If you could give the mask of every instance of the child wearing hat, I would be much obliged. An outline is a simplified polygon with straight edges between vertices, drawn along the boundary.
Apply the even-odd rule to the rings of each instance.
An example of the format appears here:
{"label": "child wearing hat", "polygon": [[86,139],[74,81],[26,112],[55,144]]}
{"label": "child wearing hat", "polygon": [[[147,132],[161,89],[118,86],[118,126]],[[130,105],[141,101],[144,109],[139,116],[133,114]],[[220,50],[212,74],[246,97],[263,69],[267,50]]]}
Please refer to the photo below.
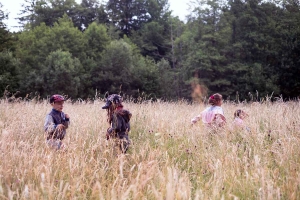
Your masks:
{"label": "child wearing hat", "polygon": [[106,104],[101,108],[107,110],[107,115],[108,119],[107,120],[110,125],[110,126],[107,130],[106,136],[108,140],[110,138],[117,139],[120,143],[120,148],[123,154],[127,152],[130,142],[129,138],[128,133],[130,130],[130,119],[132,115],[128,110],[123,109],[122,98],[121,96],[116,94],[112,94],[107,97]]}
{"label": "child wearing hat", "polygon": [[64,138],[66,134],[66,130],[69,126],[70,122],[70,118],[69,115],[62,112],[65,99],[62,95],[54,94],[56,95],[52,95],[50,99],[50,103],[52,107],[52,109],[49,114],[47,114],[44,125],[44,129],[46,134],[46,142],[48,146],[57,150],[62,149],[63,147],[62,141]]}

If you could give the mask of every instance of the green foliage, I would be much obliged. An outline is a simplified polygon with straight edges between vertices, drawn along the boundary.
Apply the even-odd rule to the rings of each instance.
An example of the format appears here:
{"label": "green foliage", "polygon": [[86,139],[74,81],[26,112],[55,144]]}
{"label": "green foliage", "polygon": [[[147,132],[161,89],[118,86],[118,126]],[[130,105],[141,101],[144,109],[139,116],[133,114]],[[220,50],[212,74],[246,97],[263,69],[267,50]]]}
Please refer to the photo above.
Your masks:
{"label": "green foliage", "polygon": [[280,48],[278,48],[278,53],[281,59],[278,63],[279,67],[278,66],[279,72],[279,83],[280,89],[282,93],[285,97],[295,97],[299,96],[300,86],[300,79],[298,75],[300,71],[299,65],[300,63],[299,56],[300,58],[300,29],[299,25],[300,17],[300,7],[299,2],[295,1],[286,1],[284,5],[284,9],[280,19],[281,19],[277,25],[279,30],[279,35],[281,39],[280,43],[277,45],[280,45]]}
{"label": "green foliage", "polygon": [[98,87],[97,86],[99,80],[98,71],[99,68],[101,64],[103,51],[105,50],[107,45],[110,43],[110,39],[107,33],[106,28],[104,25],[94,22],[83,32],[84,40],[86,43],[85,50],[86,58],[81,59],[81,62],[84,67],[85,71],[84,80],[85,81],[81,82],[82,86],[85,90],[85,92],[80,95],[85,96],[94,96],[95,91]]}
{"label": "green foliage", "polygon": [[51,52],[54,52],[58,50],[70,52],[73,57],[77,57],[78,59],[82,59],[86,57],[84,51],[86,43],[84,39],[83,34],[75,27],[66,15],[63,18],[59,19],[58,23],[55,23],[53,27],[49,27],[44,24],[36,27],[32,30],[26,30],[21,33],[19,37],[19,46],[18,50],[16,54],[21,60],[24,66],[21,70],[20,77],[20,90],[24,93],[34,92],[38,92],[42,95],[45,94],[45,87],[43,84],[43,78],[41,73],[44,69],[45,63],[45,58],[47,58]]}
{"label": "green foliage", "polygon": [[[91,24],[94,22],[102,23],[104,24],[109,22],[108,17],[105,10],[105,6],[102,4],[97,0],[82,0],[80,6],[79,4],[78,8],[74,14],[77,18],[80,23],[74,25],[80,29],[84,28],[88,28],[90,24]],[[72,17],[73,22],[74,21],[74,17]]]}
{"label": "green foliage", "polygon": [[65,14],[63,13],[72,13],[76,10],[77,4],[74,0],[25,0],[25,2],[23,5],[23,10],[21,11],[21,15],[23,15],[19,17],[20,24],[24,26],[27,24],[29,24],[31,28],[38,26],[42,23],[44,23],[48,26],[53,26],[57,21],[60,18]]}
{"label": "green foliage", "polygon": [[73,26],[73,24],[65,14],[64,17],[59,19],[58,23],[55,23],[53,27],[49,27],[44,24],[43,23],[32,30],[26,30],[21,33],[19,37],[19,48],[18,55],[24,59],[25,63],[28,63],[32,66],[36,65],[43,62],[45,58],[49,55],[49,53],[60,49],[64,51],[69,51],[73,56],[80,57],[84,56],[84,52],[85,42],[82,33],[78,29]]}
{"label": "green foliage", "polygon": [[8,18],[8,13],[4,12],[2,9],[3,6],[0,1],[0,52],[4,50],[14,50],[14,45],[12,35],[7,29],[6,31],[6,24],[2,21]]}
{"label": "green foliage", "polygon": [[[154,61],[148,57],[144,57],[140,55],[134,55],[133,58],[134,61],[133,64],[132,72],[133,76],[133,82],[131,83],[132,87],[131,86],[133,92],[134,91],[143,92],[149,96],[147,97],[152,97],[156,98],[161,96],[160,88],[161,84],[159,82],[159,71]],[[135,95],[137,95],[136,92]]]}
{"label": "green foliage", "polygon": [[112,92],[117,92],[121,90],[127,91],[130,86],[131,75],[132,59],[132,50],[130,45],[124,41],[120,40],[121,41],[113,41],[109,44],[104,52],[103,56],[101,72],[99,75],[101,82],[100,84],[102,88]]}
{"label": "green foliage", "polygon": [[92,22],[97,21],[101,23],[105,23],[108,22],[107,16],[104,10],[104,6],[100,4],[97,0],[82,0],[81,4],[79,4],[74,0],[26,0],[22,10],[19,18],[20,24],[24,26],[29,25],[29,27],[33,28],[40,25],[41,23],[45,23],[48,26],[52,26],[58,22],[59,18],[62,18],[65,13],[71,18],[73,22],[75,27],[82,31],[89,26]]}
{"label": "green foliage", "polygon": [[231,51],[238,52],[229,54],[233,62],[237,62],[243,64],[245,68],[243,75],[248,74],[249,78],[246,85],[247,91],[243,91],[245,84],[238,86],[236,90],[242,92],[244,97],[249,92],[259,91],[264,96],[273,92],[277,95],[279,94],[278,86],[276,85],[278,76],[276,73],[277,63],[273,61],[270,64],[271,59],[276,59],[277,49],[277,44],[279,41],[274,33],[276,33],[276,20],[278,20],[276,15],[271,18],[267,13],[275,13],[279,12],[279,8],[268,3],[260,5],[258,1],[256,2],[243,3],[239,1],[231,2],[232,9],[227,13],[231,16],[232,30],[233,28],[231,46],[227,54]]}
{"label": "green foliage", "polygon": [[[184,61],[187,83],[191,83],[195,78],[199,80],[199,84],[209,89],[208,93],[213,93],[220,92],[226,96],[232,94],[232,86],[231,84],[232,80],[228,77],[233,71],[231,67],[227,65],[227,61],[224,52],[224,50],[229,41],[230,37],[229,38],[230,30],[226,27],[227,23],[225,20],[221,20],[222,16],[221,9],[217,1],[210,1],[208,5],[209,7],[205,9],[197,9],[198,17],[197,21],[199,26],[195,28],[194,32],[186,31],[183,36],[188,35],[191,37],[187,38],[182,37],[183,41],[188,44],[195,44],[191,46],[187,46],[188,50],[188,55],[187,60]],[[195,22],[190,25],[195,26]]]}
{"label": "green foliage", "polygon": [[121,30],[122,34],[127,36],[131,35],[131,32],[139,30],[142,26],[142,25],[152,21],[152,20],[159,19],[164,10],[167,5],[167,0],[152,1],[144,0],[129,0],[125,1],[119,0],[108,0],[106,6],[106,10],[109,17],[109,20]]}
{"label": "green foliage", "polygon": [[[0,5],[0,52],[8,49],[14,53],[8,57],[3,51],[2,57],[14,61],[14,54],[20,61],[22,67],[14,69],[9,67],[7,71],[12,70],[9,80],[17,80],[19,88],[23,95],[30,92],[38,92],[44,97],[48,92],[44,82],[49,66],[59,66],[66,67],[65,74],[74,76],[74,90],[64,90],[74,96],[83,98],[93,96],[96,89],[102,93],[107,92],[122,92],[136,96],[143,92],[156,97],[172,99],[183,98],[191,98],[193,84],[199,84],[204,89],[202,96],[211,93],[219,92],[226,98],[234,97],[238,92],[240,99],[248,98],[248,94],[257,92],[263,97],[272,93],[277,96],[282,94],[284,98],[293,98],[299,96],[300,86],[299,72],[300,40],[300,4],[296,1],[290,0],[279,2],[271,1],[214,0],[210,1],[200,0],[193,3],[193,10],[186,23],[171,15],[167,0],[143,0],[131,1],[110,0],[103,4],[96,0],[82,0],[80,4],[73,0],[25,0],[19,20],[24,26],[24,30],[17,34],[13,34],[6,30],[6,26],[2,21],[8,17]],[[74,71],[70,71],[67,66],[74,66]],[[58,64],[54,62],[54,58],[61,59]]]}
{"label": "green foliage", "polygon": [[157,22],[151,22],[146,24],[142,27],[140,31],[134,33],[133,36],[133,40],[141,49],[142,54],[145,55],[151,56],[153,58],[157,61],[161,59],[166,53],[168,45],[168,41],[165,39],[164,32],[164,26]]}
{"label": "green foliage", "polygon": [[12,53],[8,51],[3,51],[1,52],[0,53],[0,94],[1,96],[4,92],[6,87],[8,86],[9,91],[16,91],[18,88],[19,84],[18,75],[18,70],[20,66],[20,63],[18,59],[14,58]]}
{"label": "green foliage", "polygon": [[[168,61],[164,59],[163,59],[157,63],[157,66],[159,74],[159,84],[162,98],[163,97],[171,97],[175,96],[174,92],[177,90],[175,90],[176,85],[172,84],[174,80],[174,76],[171,70],[171,69],[170,65]],[[170,86],[173,86],[171,89]]]}
{"label": "green foliage", "polygon": [[8,18],[8,14],[3,11],[2,8],[3,6],[1,2],[0,4],[0,27],[2,28],[6,26],[3,22],[3,20]]}
{"label": "green foliage", "polygon": [[95,22],[91,23],[84,33],[85,42],[86,40],[87,42],[87,48],[86,55],[96,60],[100,60],[101,58],[101,54],[104,50],[110,41],[110,39],[107,33],[106,28],[104,25],[98,24]]}
{"label": "green foliage", "polygon": [[80,62],[77,58],[72,58],[72,56],[69,52],[65,52],[60,50],[54,51],[56,52],[51,52],[47,58],[46,57],[45,65],[42,71],[41,76],[43,79],[45,94],[49,95],[57,93],[60,94],[66,94],[71,97],[77,97],[79,93],[80,89],[81,81],[81,74],[83,73],[83,69]]}
{"label": "green foliage", "polygon": [[[277,96],[286,88],[285,95],[293,86],[297,88],[299,81],[297,77],[292,78],[291,74],[297,74],[297,61],[292,61],[291,55],[297,55],[297,25],[297,13],[299,13],[299,9],[292,9],[294,18],[288,17],[281,17],[290,12],[289,10],[269,2],[255,1],[228,1],[227,5],[220,1],[216,0],[214,1],[200,1],[198,8],[194,9],[194,15],[187,24],[188,28],[184,32],[175,42],[183,45],[179,52],[185,52],[183,64],[185,68],[185,80],[193,80],[194,76],[209,89],[209,93],[219,92],[227,96],[234,96],[237,91],[241,94],[242,99],[246,98],[248,93],[258,91],[263,96],[273,93]],[[297,92],[289,92],[289,96],[295,96]],[[291,69],[292,73],[285,73],[286,69]],[[291,29],[286,29],[286,26],[294,27]],[[284,46],[287,46],[286,50],[282,51]],[[205,9],[200,6],[206,5]],[[283,22],[288,19],[289,23]],[[286,75],[288,80],[284,80]],[[281,28],[281,24],[285,26]]]}
{"label": "green foliage", "polygon": [[140,92],[144,92],[147,94],[151,94],[154,96],[159,95],[158,72],[157,68],[155,64],[151,59],[147,58],[141,56],[137,50],[134,44],[130,43],[130,41],[126,42],[127,38],[126,40],[113,41],[109,44],[103,54],[101,65],[95,68],[94,74],[96,75],[93,80],[95,84],[95,88],[103,93],[107,91],[117,93],[121,91],[129,95],[133,95],[137,97]]}

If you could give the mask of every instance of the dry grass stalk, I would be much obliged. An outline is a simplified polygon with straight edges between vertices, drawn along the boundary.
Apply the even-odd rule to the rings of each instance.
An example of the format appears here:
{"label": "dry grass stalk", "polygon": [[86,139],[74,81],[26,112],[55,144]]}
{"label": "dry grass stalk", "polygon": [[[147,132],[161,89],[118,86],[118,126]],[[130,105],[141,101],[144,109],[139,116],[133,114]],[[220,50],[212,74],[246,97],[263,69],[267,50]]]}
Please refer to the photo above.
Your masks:
{"label": "dry grass stalk", "polygon": [[233,120],[233,113],[238,108],[244,109],[250,115],[246,122],[251,131],[231,129],[229,125],[224,131],[217,133],[208,133],[200,123],[190,127],[190,119],[199,113],[205,106],[196,104],[190,105],[185,102],[171,103],[160,102],[135,104],[128,102],[124,104],[133,114],[131,125],[132,129],[130,136],[133,142],[127,155],[116,154],[113,149],[113,142],[105,140],[105,132],[108,126],[106,119],[106,113],[100,109],[102,102],[66,104],[64,110],[71,116],[71,124],[64,142],[67,146],[67,151],[57,152],[46,147],[43,134],[43,128],[44,118],[50,109],[50,104],[29,102],[9,103],[2,101],[0,105],[0,198],[5,199],[222,199],[298,199],[300,195],[300,169],[300,109],[299,102],[258,103],[245,105],[224,104],[223,107],[229,123]]}

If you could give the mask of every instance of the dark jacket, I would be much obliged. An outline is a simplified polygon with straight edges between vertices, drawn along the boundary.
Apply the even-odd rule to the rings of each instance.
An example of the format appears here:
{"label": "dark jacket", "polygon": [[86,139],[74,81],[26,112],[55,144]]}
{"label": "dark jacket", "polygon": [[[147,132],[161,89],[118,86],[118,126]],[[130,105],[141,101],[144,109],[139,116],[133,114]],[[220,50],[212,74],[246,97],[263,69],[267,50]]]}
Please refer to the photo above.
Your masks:
{"label": "dark jacket", "polygon": [[[45,132],[48,134],[47,139],[47,140],[52,138],[61,140],[65,137],[66,133],[66,129],[68,128],[70,122],[69,119],[65,118],[65,114],[54,109],[52,109],[50,113],[46,116],[44,127]],[[63,124],[65,127],[65,129],[63,131],[59,132],[56,130],[56,128],[59,124]]]}
{"label": "dark jacket", "polygon": [[106,131],[113,137],[117,137],[121,139],[125,137],[127,140],[128,138],[128,133],[130,130],[130,119],[132,115],[129,111],[124,109],[122,109],[115,111],[113,114],[111,122],[111,127]]}

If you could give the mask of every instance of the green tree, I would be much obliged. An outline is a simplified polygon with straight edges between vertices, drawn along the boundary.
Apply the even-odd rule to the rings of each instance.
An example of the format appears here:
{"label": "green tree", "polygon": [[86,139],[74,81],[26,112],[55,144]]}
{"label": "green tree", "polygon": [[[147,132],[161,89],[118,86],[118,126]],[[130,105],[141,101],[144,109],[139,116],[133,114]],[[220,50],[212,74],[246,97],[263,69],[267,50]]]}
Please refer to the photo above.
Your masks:
{"label": "green tree", "polygon": [[107,33],[106,27],[104,25],[93,22],[84,32],[84,39],[86,42],[86,48],[85,52],[87,56],[87,58],[82,60],[81,62],[85,68],[86,72],[85,79],[86,81],[84,82],[86,90],[86,95],[92,95],[94,94],[96,89],[97,89],[97,84],[94,80],[98,80],[98,73],[97,69],[102,68],[100,67],[102,60],[102,56],[103,52],[106,48],[106,46],[110,43],[110,39]]}
{"label": "green tree", "polygon": [[18,74],[20,66],[20,63],[18,59],[14,58],[13,53],[6,50],[5,50],[1,52],[0,53],[0,94],[3,94],[6,87],[9,86],[8,89],[10,91],[14,91],[18,90],[19,86]]}
{"label": "green tree", "polygon": [[136,97],[143,92],[154,97],[160,96],[158,77],[158,69],[155,63],[152,59],[141,56],[138,49],[129,39],[125,37],[125,39],[118,40],[112,41],[107,47],[103,53],[101,64],[97,66],[94,70],[93,74],[94,74],[93,78],[94,88],[98,89],[101,93],[105,93],[107,91],[117,93],[122,92],[128,95],[132,95]]}
{"label": "green tree", "polygon": [[12,35],[7,29],[6,25],[3,21],[3,20],[8,19],[8,13],[7,13],[2,10],[3,6],[0,1],[0,52],[6,49],[13,50],[14,50],[14,44],[13,40]]}
{"label": "green tree", "polygon": [[43,62],[45,58],[49,55],[49,53],[60,49],[64,51],[69,51],[72,55],[76,57],[81,58],[86,57],[84,52],[86,43],[84,39],[83,34],[77,29],[65,14],[64,17],[59,19],[57,23],[55,23],[53,27],[48,27],[43,23],[39,26],[33,29],[26,29],[21,33],[19,37],[19,41],[18,56],[22,58],[22,61],[31,66],[38,66],[38,64]]}
{"label": "green tree", "polygon": [[279,35],[276,36],[281,38],[281,42],[277,44],[281,47],[278,52],[280,59],[278,70],[279,74],[279,83],[280,89],[282,93],[285,98],[294,98],[300,96],[300,80],[299,76],[300,70],[300,36],[300,29],[299,25],[300,21],[300,5],[299,1],[284,1],[282,5],[283,12],[281,13],[279,23],[277,24]]}
{"label": "green tree", "polygon": [[240,92],[245,97],[248,92],[252,92],[259,91],[262,96],[264,96],[273,92],[277,95],[279,94],[279,89],[277,85],[278,74],[277,61],[278,44],[280,41],[277,36],[278,31],[276,29],[280,14],[280,9],[274,5],[269,3],[262,3],[262,1],[251,1],[247,2],[237,1],[230,1],[230,9],[228,14],[231,18],[232,30],[232,38],[231,43],[226,53],[232,64],[231,65],[239,64],[242,68],[243,74],[240,74],[244,81],[237,86],[236,90]]}
{"label": "green tree", "polygon": [[107,15],[106,13],[105,6],[104,4],[100,4],[98,0],[82,0],[82,1],[76,12],[77,12],[77,14],[80,19],[80,23],[78,25],[74,25],[81,28],[83,27],[86,28],[91,24],[94,22],[98,22],[100,24],[109,24],[109,20]]}
{"label": "green tree", "polygon": [[164,36],[164,27],[157,22],[149,22],[142,27],[141,30],[135,33],[132,38],[135,43],[139,46],[144,56],[149,56],[153,58],[157,61],[158,61],[164,57],[168,49],[169,48],[170,48],[169,44],[169,40],[166,40]]}
{"label": "green tree", "polygon": [[173,24],[180,23],[179,19],[171,17],[171,11],[167,11],[168,7],[166,4],[166,9],[160,11],[159,17],[155,17],[150,21],[144,24],[137,30],[132,31],[132,36],[131,34],[130,39],[140,48],[142,55],[152,57],[156,62],[162,59],[167,59],[170,63],[173,62],[172,47],[172,41],[176,35],[173,30]]}
{"label": "green tree", "polygon": [[158,62],[157,63],[158,76],[159,90],[159,97],[170,100],[179,97],[178,92],[178,81],[176,78],[176,73],[172,69],[168,60],[163,59]]}
{"label": "green tree", "polygon": [[82,0],[81,4],[79,4],[74,0],[25,0],[20,14],[19,21],[22,26],[25,27],[25,25],[29,26],[33,28],[40,25],[40,24],[45,22],[46,26],[52,26],[61,18],[66,14],[71,18],[73,23],[75,27],[82,31],[88,27],[92,22],[97,21],[100,23],[108,23],[108,19],[103,5],[96,0]]}
{"label": "green tree", "polygon": [[47,57],[41,75],[43,79],[44,87],[44,91],[45,89],[44,95],[49,95],[57,93],[61,94],[65,94],[72,98],[76,97],[80,94],[81,86],[81,81],[83,81],[81,78],[83,71],[80,61],[76,58],[72,58],[72,56],[69,52],[65,52],[60,50],[50,53]]}
{"label": "green tree", "polygon": [[107,0],[106,10],[108,15],[109,20],[123,32],[121,33],[130,36],[133,30],[139,30],[142,26],[144,24],[151,21],[159,19],[162,13],[168,6],[168,1],[166,0],[138,0],[128,0],[124,1],[120,0]]}
{"label": "green tree", "polygon": [[[25,29],[19,36],[18,49],[16,53],[21,62],[23,67],[22,67],[20,75],[20,89],[22,93],[38,92],[42,95],[46,93],[43,83],[43,79],[41,76],[41,70],[42,72],[45,65],[45,60],[49,55],[52,52],[59,50],[67,52],[70,52],[72,56],[77,58],[80,60],[85,60],[86,56],[85,52],[86,42],[83,35],[81,31],[77,29],[66,15],[63,18],[59,19],[58,23],[55,23],[53,27],[49,27],[42,23],[41,25],[29,30]],[[85,68],[83,77],[89,77],[85,74],[88,72]],[[82,83],[86,83],[83,80]]]}
{"label": "green tree", "polygon": [[183,63],[184,67],[186,84],[190,87],[195,81],[203,87],[208,89],[209,94],[219,92],[226,96],[230,95],[233,91],[231,84],[231,80],[228,76],[233,73],[232,68],[228,65],[224,50],[230,40],[231,29],[229,27],[228,23],[223,16],[222,8],[220,2],[216,0],[206,2],[204,1],[199,1],[199,7],[195,9],[195,18],[190,21],[187,25],[188,27],[180,39],[187,50],[187,55],[185,60]]}
{"label": "green tree", "polygon": [[65,14],[73,13],[75,8],[77,8],[78,5],[75,0],[23,0],[26,2],[22,5],[23,9],[21,11],[19,19],[19,23],[23,26],[27,24],[29,24],[31,28],[38,26],[42,23],[44,23],[48,26],[53,26],[55,22]]}
{"label": "green tree", "polygon": [[145,93],[148,97],[149,98],[154,98],[161,97],[161,90],[159,82],[159,71],[153,59],[136,54],[137,55],[133,55],[133,66],[131,72],[132,76],[131,89],[130,95],[131,94],[136,97],[138,97],[137,94]]}
{"label": "green tree", "polygon": [[132,62],[132,50],[130,45],[121,39],[120,41],[112,41],[107,47],[103,53],[102,63],[96,68],[94,73],[97,75],[94,79],[95,84],[96,88],[100,90],[103,94],[107,91],[114,92],[118,92],[121,90],[126,91],[130,91],[131,72]]}
{"label": "green tree", "polygon": [[104,25],[98,24],[95,22],[93,22],[86,30],[84,33],[84,37],[86,42],[87,42],[86,52],[87,56],[88,56],[96,60],[96,61],[100,61],[101,59],[101,54],[105,49],[108,44],[109,44],[110,40],[109,36],[108,36],[106,28]]}

